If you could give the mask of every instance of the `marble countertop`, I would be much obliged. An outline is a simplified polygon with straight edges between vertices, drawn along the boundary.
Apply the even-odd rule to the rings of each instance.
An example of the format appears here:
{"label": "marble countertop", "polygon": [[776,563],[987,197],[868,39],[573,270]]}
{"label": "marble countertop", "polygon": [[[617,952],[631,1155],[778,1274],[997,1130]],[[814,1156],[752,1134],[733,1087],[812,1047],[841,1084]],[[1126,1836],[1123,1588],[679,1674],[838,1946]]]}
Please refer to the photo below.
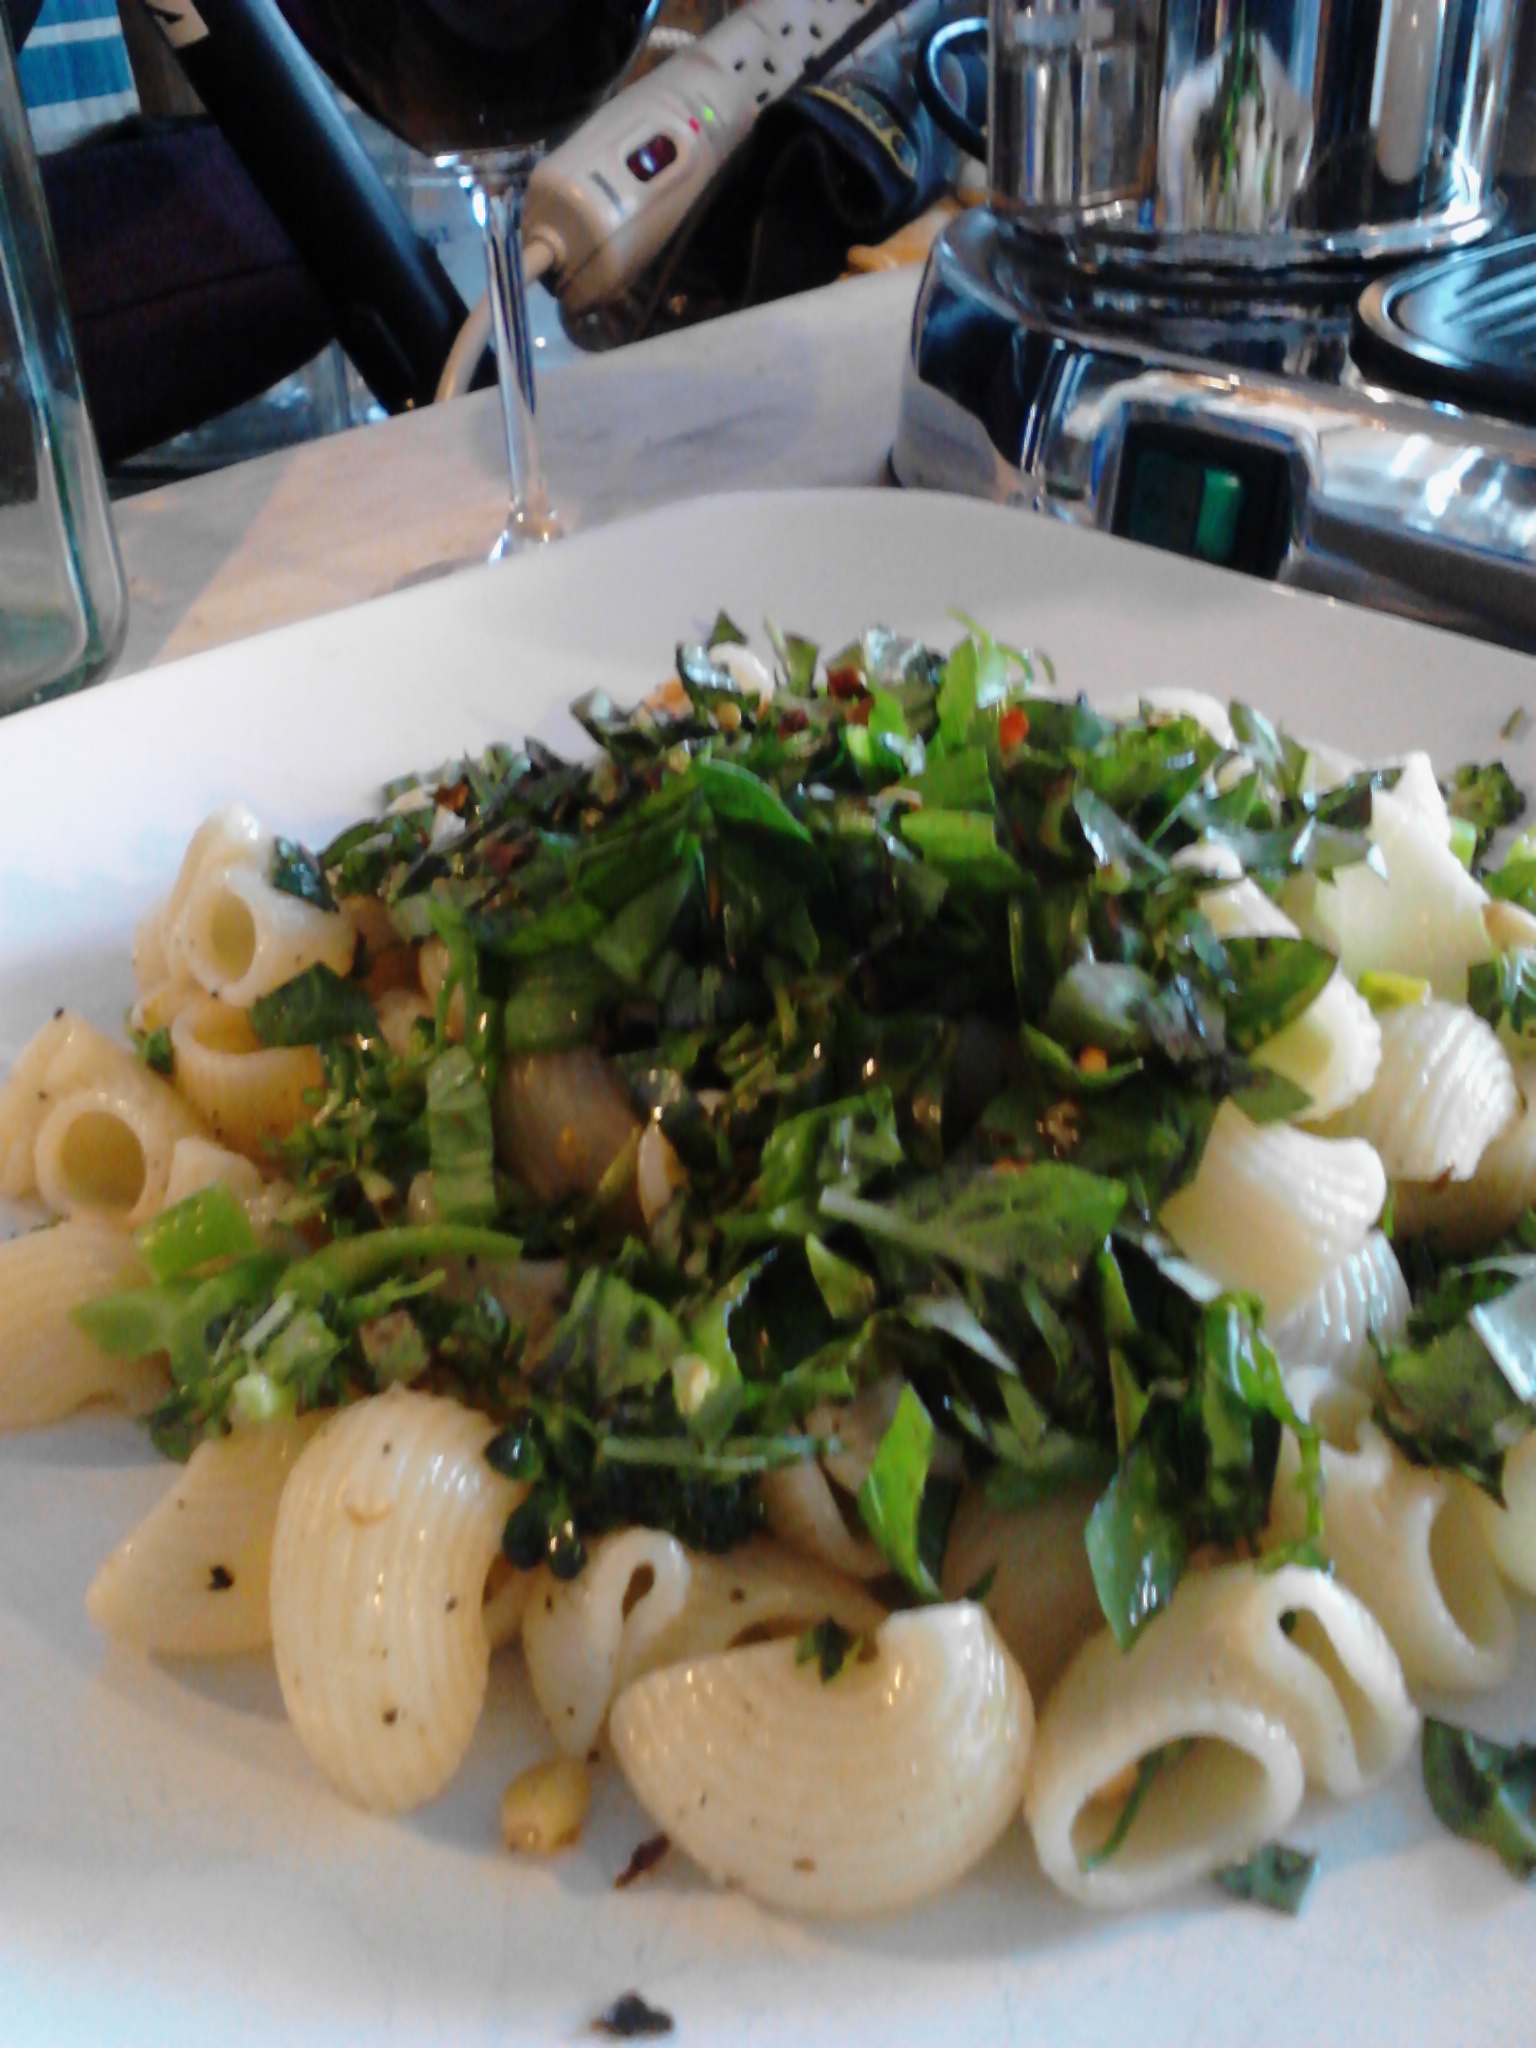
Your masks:
{"label": "marble countertop", "polygon": [[[130,632],[114,677],[285,623],[343,607],[487,553],[501,528],[505,499],[503,447],[495,392],[488,391],[257,459],[128,500],[114,514],[130,585]],[[552,496],[573,526],[591,527],[658,503],[729,490],[884,482],[919,271],[914,268],[856,279],[607,354],[561,364],[539,382],[539,429]]]}

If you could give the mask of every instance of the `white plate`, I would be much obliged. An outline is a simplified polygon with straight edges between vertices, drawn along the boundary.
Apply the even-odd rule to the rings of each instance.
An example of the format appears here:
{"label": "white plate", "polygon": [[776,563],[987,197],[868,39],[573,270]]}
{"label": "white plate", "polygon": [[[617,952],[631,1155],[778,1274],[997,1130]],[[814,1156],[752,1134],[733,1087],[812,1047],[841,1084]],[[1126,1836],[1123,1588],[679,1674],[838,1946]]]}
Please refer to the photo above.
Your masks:
{"label": "white plate", "polygon": [[[288,1732],[265,1664],[171,1669],[108,1650],[85,1625],[81,1598],[97,1563],[165,1483],[135,1428],[102,1416],[0,1445],[0,2038],[9,2048],[70,2043],[496,2048],[580,2039],[602,2006],[631,1987],[674,2013],[680,2041],[699,2044],[1162,2043],[1528,2043],[1536,1978],[1536,1903],[1486,1855],[1438,1834],[1413,1771],[1363,1809],[1308,1809],[1296,1837],[1323,1850],[1323,1872],[1297,1924],[1199,1892],[1165,1910],[1105,1923],[1051,1896],[1017,1834],[956,1894],[911,1918],[852,1930],[779,1921],[694,1879],[676,1859],[623,1895],[610,1885],[646,1826],[611,1779],[584,1845],[545,1868],[513,1863],[495,1847],[495,1803],[505,1777],[543,1746],[509,1673],[500,1677],[467,1770],[444,1801],[400,1824],[353,1813],[317,1782]],[[1247,697],[1293,725],[1362,752],[1427,744],[1441,763],[1501,752],[1530,785],[1536,748],[1498,737],[1516,707],[1536,708],[1536,671],[1525,660],[967,502],[875,493],[724,499],[659,513],[517,562],[212,653],[0,726],[0,1066],[59,1002],[112,1024],[126,1002],[131,921],[169,879],[192,827],[215,802],[241,794],[278,827],[315,839],[360,810],[388,775],[526,728],[570,741],[559,706],[597,681],[631,699],[666,672],[674,639],[702,631],[721,604],[753,629],[765,615],[830,642],[874,620],[945,639],[952,607],[1052,652],[1065,685],[1105,694],[1176,682]],[[1494,1733],[1536,1726],[1530,1658],[1517,1688],[1464,1712]]]}

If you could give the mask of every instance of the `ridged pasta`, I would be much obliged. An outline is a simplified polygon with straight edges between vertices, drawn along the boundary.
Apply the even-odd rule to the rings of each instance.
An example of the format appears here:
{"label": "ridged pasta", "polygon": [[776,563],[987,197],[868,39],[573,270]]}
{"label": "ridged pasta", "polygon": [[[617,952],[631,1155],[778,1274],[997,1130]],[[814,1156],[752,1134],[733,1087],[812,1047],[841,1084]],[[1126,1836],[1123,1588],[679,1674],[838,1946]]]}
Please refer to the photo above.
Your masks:
{"label": "ridged pasta", "polygon": [[759,1486],[769,1529],[786,1547],[857,1580],[878,1577],[888,1569],[885,1558],[867,1535],[851,1529],[825,1472],[815,1463],[808,1460],[765,1474]]}
{"label": "ridged pasta", "polygon": [[160,982],[188,973],[179,945],[180,918],[191,893],[203,877],[236,866],[255,867],[268,857],[273,840],[246,806],[235,802],[210,815],[193,834],[167,898],[149,911],[136,928],[133,955],[135,982],[141,994]]}
{"label": "ridged pasta", "polygon": [[[1308,1117],[1325,1117],[1369,1088],[1380,1060],[1381,1031],[1369,1006],[1341,972],[1336,971],[1307,1010],[1256,1050],[1255,1061],[1291,1080],[1309,1096]],[[1189,848],[1175,858],[1175,865],[1199,867],[1229,885],[1201,895],[1199,907],[1220,938],[1298,936],[1297,926],[1257,884],[1244,876],[1240,862],[1229,848],[1213,842]]]}
{"label": "ridged pasta", "polygon": [[222,1144],[259,1162],[268,1157],[274,1144],[313,1112],[305,1094],[323,1087],[323,1068],[318,1050],[312,1046],[269,1048],[261,1046],[244,1012],[209,997],[188,1006],[170,1027],[178,1085]]}
{"label": "ridged pasta", "polygon": [[[1411,1687],[1448,1691],[1488,1690],[1502,1683],[1512,1670],[1516,1639],[1515,1616],[1480,1528],[1469,1489],[1452,1474],[1409,1464],[1372,1422],[1360,1420],[1353,1445],[1326,1443],[1322,1447],[1324,1546],[1339,1582],[1357,1594],[1381,1624]],[[1282,1443],[1272,1502],[1270,1540],[1291,1540],[1303,1534],[1303,1505],[1294,1481],[1298,1463],[1294,1439],[1287,1434]]]}
{"label": "ridged pasta", "polygon": [[152,1653],[193,1657],[229,1656],[264,1648],[271,1640],[270,1589],[272,1546],[281,1492],[294,1465],[322,1418],[315,1416],[279,1419],[199,1444],[163,1499],[105,1562],[86,1594],[89,1619],[114,1639]]}
{"label": "ridged pasta", "polygon": [[35,1193],[57,1213],[100,1212],[136,1225],[155,1212],[163,1198],[175,1141],[203,1130],[197,1118],[172,1088],[133,1056],[73,1013],[61,1012],[25,1046],[0,1092],[0,1197],[16,1201]]}
{"label": "ridged pasta", "polygon": [[[1293,1567],[1269,1576],[1241,1564],[1186,1576],[1165,1613],[1150,1624],[1127,1653],[1104,1631],[1079,1652],[1042,1713],[1025,1810],[1044,1871],[1065,1893],[1090,1906],[1121,1907],[1144,1903],[1244,1856],[1285,1829],[1300,1804],[1308,1777],[1337,1795],[1351,1796],[1402,1761],[1417,1723],[1391,1649],[1364,1607],[1320,1573]],[[1142,1767],[1151,1771],[1142,1800],[1117,1846],[1110,1848]]]}
{"label": "ridged pasta", "polygon": [[498,1154],[542,1202],[554,1202],[572,1194],[594,1194],[610,1166],[638,1134],[641,1125],[614,1066],[595,1051],[585,1048],[567,1052],[510,1057],[503,1063],[494,1098],[494,1119]]}
{"label": "ridged pasta", "polygon": [[508,1514],[524,1490],[496,1474],[482,1455],[495,1427],[452,1401],[398,1387],[337,1413],[303,1452],[282,1493],[272,1554],[271,1615],[275,1660],[288,1715],[308,1755],[340,1791],[377,1812],[409,1809],[432,1797],[453,1776],[470,1742],[483,1704],[490,1656],[481,1609],[487,1577]]}
{"label": "ridged pasta", "polygon": [[205,868],[190,888],[176,923],[174,944],[187,971],[210,995],[243,1008],[317,964],[342,975],[350,971],[357,939],[352,922],[338,911],[326,911],[293,894],[275,888],[254,865],[231,864],[221,868]]}
{"label": "ridged pasta", "polygon": [[114,1399],[137,1408],[166,1390],[164,1368],[155,1360],[132,1361],[109,1356],[70,1321],[70,1311],[82,1301],[146,1283],[149,1277],[128,1231],[98,1217],[83,1215],[0,1242],[0,1298],[5,1304],[0,1327],[0,1431],[44,1426],[97,1399]]}
{"label": "ridged pasta", "polygon": [[1484,922],[1486,892],[1464,870],[1434,826],[1411,801],[1379,790],[1374,797],[1371,832],[1386,877],[1367,864],[1340,869],[1330,883],[1303,877],[1282,892],[1282,903],[1306,933],[1336,953],[1352,982],[1367,970],[1400,973],[1428,979],[1434,994],[1453,1003],[1466,1000],[1468,968],[1494,956]]}
{"label": "ridged pasta", "polygon": [[523,1648],[533,1690],[558,1745],[570,1754],[585,1755],[597,1738],[616,1694],[641,1674],[664,1665],[713,1654],[766,1632],[798,1634],[829,1616],[853,1633],[875,1627],[887,1612],[860,1587],[823,1567],[769,1543],[753,1542],[723,1559],[693,1554],[664,1532],[634,1528],[598,1543],[578,1579],[563,1584],[541,1567],[523,1619]]}
{"label": "ridged pasta", "polygon": [[1018,1814],[1033,1733],[1032,1705],[1024,1678],[981,1608],[965,1603],[891,1616],[873,1638],[873,1655],[851,1654],[835,1679],[823,1680],[815,1662],[798,1663],[792,1641],[770,1642],[658,1670],[628,1687],[613,1706],[613,1750],[645,1811],[711,1876],[777,1908],[823,1917],[862,1917],[906,1908],[952,1884],[981,1858]]}
{"label": "ridged pasta", "polygon": [[1490,1244],[1512,1227],[1536,1199],[1536,1063],[1521,1062],[1512,1071],[1522,1106],[1482,1153],[1470,1178],[1430,1184],[1405,1179],[1394,1188],[1394,1221],[1399,1234],[1405,1236],[1429,1235],[1439,1247],[1455,1252],[1471,1252]]}
{"label": "ridged pasta", "polygon": [[1346,1256],[1313,1293],[1268,1327],[1266,1333],[1283,1370],[1321,1366],[1345,1381],[1372,1382],[1376,1376],[1374,1341],[1390,1343],[1402,1338],[1411,1304],[1407,1285],[1389,1241],[1381,1231],[1373,1231],[1358,1250]]}
{"label": "ridged pasta", "polygon": [[1085,1527],[1096,1496],[1090,1489],[1074,1488],[1029,1508],[1006,1509],[989,1506],[980,1488],[970,1487],[962,1494],[951,1525],[943,1562],[942,1585],[947,1599],[979,1598],[1026,1676],[1033,1698],[1043,1702],[1077,1650],[1103,1626],[1103,1617],[1085,1546]]}
{"label": "ridged pasta", "polygon": [[1509,1060],[1490,1027],[1464,1006],[1435,1001],[1391,1008],[1381,1019],[1381,1061],[1370,1089],[1329,1121],[1327,1131],[1334,1136],[1363,1138],[1374,1147],[1392,1181],[1469,1180],[1486,1148],[1516,1117],[1522,1104]]}
{"label": "ridged pasta", "polygon": [[1363,1244],[1380,1212],[1386,1193],[1385,1174],[1372,1148],[1357,1140],[1330,1140],[1283,1125],[1256,1126],[1229,1101],[1219,1108],[1195,1179],[1163,1204],[1159,1222],[1186,1257],[1226,1287],[1258,1294],[1269,1318],[1279,1318],[1316,1291],[1338,1264]]}

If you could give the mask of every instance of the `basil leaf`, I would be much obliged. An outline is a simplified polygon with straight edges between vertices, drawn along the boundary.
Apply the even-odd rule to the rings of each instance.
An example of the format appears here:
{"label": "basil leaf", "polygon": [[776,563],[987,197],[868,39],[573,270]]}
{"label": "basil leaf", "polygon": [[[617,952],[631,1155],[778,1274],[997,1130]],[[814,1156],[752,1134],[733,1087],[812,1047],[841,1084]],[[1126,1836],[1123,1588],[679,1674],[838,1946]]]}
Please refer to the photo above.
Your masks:
{"label": "basil leaf", "polygon": [[1279,1843],[1265,1844],[1243,1863],[1225,1866],[1213,1872],[1215,1882],[1234,1897],[1261,1905],[1294,1918],[1299,1912],[1318,1869],[1318,1855]]}
{"label": "basil leaf", "polygon": [[264,1047],[282,1047],[316,1045],[335,1040],[376,1037],[379,1032],[378,1016],[371,1000],[361,985],[344,979],[319,962],[295,978],[253,1001],[248,1012],[251,1025]]}
{"label": "basil leaf", "polygon": [[1241,1052],[1251,1052],[1291,1024],[1315,1001],[1334,974],[1337,964],[1333,955],[1308,939],[1265,936],[1229,939],[1223,942],[1228,966],[1238,986],[1224,1001],[1228,1042]]}
{"label": "basil leaf", "polygon": [[998,1280],[1031,1276],[1048,1294],[1065,1295],[1075,1288],[1087,1263],[1113,1227],[1127,1198],[1125,1185],[1066,1165],[1040,1164],[1020,1170],[996,1169],[938,1177],[888,1206],[861,1199],[835,1187],[824,1188],[819,1205],[823,1214],[858,1227],[868,1237]]}
{"label": "basil leaf", "polygon": [[337,906],[320,860],[300,843],[278,836],[273,843],[268,879],[272,888],[296,897],[325,912],[336,912]]}
{"label": "basil leaf", "polygon": [[467,1047],[457,1046],[439,1056],[427,1072],[426,1112],[434,1205],[444,1223],[485,1224],[496,1213],[497,1199],[493,1173],[494,1141],[490,1099]]}
{"label": "basil leaf", "polygon": [[916,1391],[909,1385],[903,1388],[897,1407],[858,1493],[858,1503],[863,1522],[881,1553],[914,1590],[926,1599],[939,1600],[942,1593],[921,1552],[920,1531],[924,1491],[927,1485],[935,1441],[934,1424]]}
{"label": "basil leaf", "polygon": [[257,1241],[243,1206],[226,1186],[215,1183],[167,1209],[137,1232],[134,1240],[153,1278],[161,1282],[177,1279],[216,1260],[252,1254],[257,1250]]}
{"label": "basil leaf", "polygon": [[1084,1538],[1101,1609],[1121,1649],[1128,1649],[1142,1628],[1168,1605],[1184,1569],[1188,1545],[1179,1519],[1164,1503],[1157,1461],[1148,1443],[1137,1442],[1091,1513]]}
{"label": "basil leaf", "polygon": [[1428,1716],[1423,1725],[1422,1768],[1426,1792],[1437,1818],[1453,1833],[1491,1848],[1513,1874],[1525,1880],[1536,1873],[1536,1744],[1503,1745]]}

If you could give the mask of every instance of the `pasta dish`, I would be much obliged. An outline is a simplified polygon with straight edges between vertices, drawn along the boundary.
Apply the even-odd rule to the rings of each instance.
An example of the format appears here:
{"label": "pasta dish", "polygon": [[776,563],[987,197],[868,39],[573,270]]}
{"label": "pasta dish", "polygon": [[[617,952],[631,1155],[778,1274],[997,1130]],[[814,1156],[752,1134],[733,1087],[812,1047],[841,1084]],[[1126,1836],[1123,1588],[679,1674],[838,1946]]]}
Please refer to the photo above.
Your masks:
{"label": "pasta dish", "polygon": [[957,1880],[1022,1816],[1047,1879],[1087,1907],[1130,1907],[1201,1879],[1294,1911],[1310,1869],[1288,1838],[1305,1797],[1357,1798],[1417,1755],[1440,1818],[1527,1870],[1536,1860],[1529,1757],[1420,1714],[1421,1695],[1498,1688],[1515,1659],[1514,1589],[1536,1591],[1536,843],[1494,841],[1523,807],[1503,769],[1352,763],[1193,691],[1098,708],[1058,693],[1046,664],[973,628],[947,655],[880,630],[834,652],[773,630],[765,657],[724,616],[639,708],[583,699],[588,759],[505,745],[392,786],[377,812],[314,852],[236,805],[209,818],[134,939],[135,1003],[123,1043],[59,1011],[0,1082],[0,1199],[35,1203],[50,1220],[0,1246],[0,1426],[39,1426],[103,1398],[137,1409],[173,1466],[165,1498],[96,1576],[88,1611],[109,1637],[166,1656],[272,1654],[296,1739],[338,1793],[378,1812],[419,1807],[449,1783],[475,1736],[492,1656],[515,1647],[549,1729],[549,1757],[508,1785],[500,1818],[509,1847],[543,1853],[579,1836],[594,1770],[618,1768],[658,1829],[707,1873],[782,1911],[845,1917],[908,1908]]}

